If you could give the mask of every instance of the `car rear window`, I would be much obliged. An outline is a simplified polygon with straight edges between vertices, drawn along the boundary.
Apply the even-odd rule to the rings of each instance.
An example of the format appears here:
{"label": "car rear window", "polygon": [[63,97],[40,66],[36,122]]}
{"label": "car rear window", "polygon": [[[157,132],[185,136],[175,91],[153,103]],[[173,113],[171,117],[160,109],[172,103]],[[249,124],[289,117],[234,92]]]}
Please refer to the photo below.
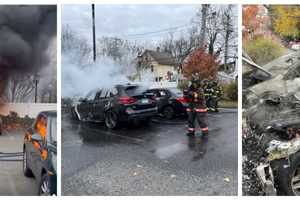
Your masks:
{"label": "car rear window", "polygon": [[141,95],[147,91],[147,88],[139,86],[129,86],[125,88],[125,94],[129,96],[136,96]]}

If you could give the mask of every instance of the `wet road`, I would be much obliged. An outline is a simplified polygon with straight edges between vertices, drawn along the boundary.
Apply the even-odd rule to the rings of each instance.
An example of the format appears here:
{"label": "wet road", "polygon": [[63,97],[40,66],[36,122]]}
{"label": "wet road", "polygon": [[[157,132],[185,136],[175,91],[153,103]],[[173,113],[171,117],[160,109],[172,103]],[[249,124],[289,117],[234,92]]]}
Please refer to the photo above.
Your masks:
{"label": "wet road", "polygon": [[[0,196],[8,196],[12,195],[15,196],[19,195],[24,196],[30,195],[31,196],[37,194],[37,188],[35,180],[32,178],[28,178],[23,175],[22,166],[22,160],[21,162],[22,157],[12,157],[11,160],[20,160],[18,161],[0,161]],[[23,138],[23,132],[17,132],[15,133],[6,133],[0,136],[0,151],[1,156],[4,156],[1,153],[22,152]]]}
{"label": "wet road", "polygon": [[186,124],[184,120],[177,120],[172,122],[161,120],[157,120],[151,123],[147,127],[135,126],[114,131],[109,131],[100,124],[74,122],[64,117],[62,124],[62,195],[237,195],[237,173],[238,167],[237,140],[237,110],[228,110],[220,113],[209,115],[210,125],[210,135],[208,140],[202,140],[198,137],[191,138],[185,136]]}

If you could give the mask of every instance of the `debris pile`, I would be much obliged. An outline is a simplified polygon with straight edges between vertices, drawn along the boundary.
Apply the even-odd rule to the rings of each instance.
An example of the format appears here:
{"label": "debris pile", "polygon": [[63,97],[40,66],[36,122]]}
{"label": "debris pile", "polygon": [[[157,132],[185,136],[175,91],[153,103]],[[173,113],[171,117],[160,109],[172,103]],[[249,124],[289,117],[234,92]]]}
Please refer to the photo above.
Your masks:
{"label": "debris pile", "polygon": [[255,195],[264,195],[264,192],[263,192],[258,178],[255,172],[255,170],[259,163],[264,160],[264,149],[260,143],[260,136],[253,131],[244,127],[243,128],[243,138],[242,142],[243,148],[243,158],[242,162],[243,178],[243,183],[242,187],[243,195],[248,195],[246,196]]}

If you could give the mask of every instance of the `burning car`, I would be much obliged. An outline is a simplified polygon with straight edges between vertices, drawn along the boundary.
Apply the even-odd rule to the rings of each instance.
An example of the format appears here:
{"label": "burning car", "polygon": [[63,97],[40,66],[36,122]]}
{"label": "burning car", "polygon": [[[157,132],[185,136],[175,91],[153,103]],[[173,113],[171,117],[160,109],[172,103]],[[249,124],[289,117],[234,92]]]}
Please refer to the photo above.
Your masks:
{"label": "burning car", "polygon": [[[251,178],[256,178],[264,194],[269,195],[300,195],[300,77],[300,52],[288,54],[273,61],[262,67],[255,64],[245,53],[243,59],[243,105],[244,109],[243,122],[243,131],[244,129],[243,141],[244,159],[243,167],[248,166],[255,168],[256,176]],[[253,145],[251,147],[255,152],[250,153],[249,145]],[[249,154],[256,153],[256,157]]]}
{"label": "burning car", "polygon": [[104,122],[107,128],[114,129],[118,127],[122,122],[139,121],[146,123],[150,121],[149,119],[157,114],[157,104],[155,99],[152,93],[147,92],[147,88],[140,85],[127,84],[123,85],[116,85],[109,88],[101,88],[93,90],[84,98],[72,107],[71,111],[75,119],[82,121]]}
{"label": "burning car", "polygon": [[30,177],[34,176],[38,184],[38,194],[42,196],[57,195],[57,125],[57,118],[56,111],[45,111],[40,113],[39,113],[32,127],[28,129],[24,136],[23,153],[23,172],[26,177]]}

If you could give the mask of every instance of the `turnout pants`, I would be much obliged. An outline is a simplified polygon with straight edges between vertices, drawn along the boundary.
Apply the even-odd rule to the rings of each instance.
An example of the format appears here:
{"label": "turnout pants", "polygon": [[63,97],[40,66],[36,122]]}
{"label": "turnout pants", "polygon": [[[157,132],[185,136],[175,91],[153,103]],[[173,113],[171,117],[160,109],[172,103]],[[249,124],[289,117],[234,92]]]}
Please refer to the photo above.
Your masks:
{"label": "turnout pants", "polygon": [[[204,134],[206,134],[208,133],[207,116],[207,111],[206,107],[204,110],[203,108],[199,109],[193,108],[195,109],[189,108],[187,109],[188,117],[188,132],[190,133],[194,133],[198,130],[199,130]],[[197,123],[199,126],[199,128],[197,130]]]}

